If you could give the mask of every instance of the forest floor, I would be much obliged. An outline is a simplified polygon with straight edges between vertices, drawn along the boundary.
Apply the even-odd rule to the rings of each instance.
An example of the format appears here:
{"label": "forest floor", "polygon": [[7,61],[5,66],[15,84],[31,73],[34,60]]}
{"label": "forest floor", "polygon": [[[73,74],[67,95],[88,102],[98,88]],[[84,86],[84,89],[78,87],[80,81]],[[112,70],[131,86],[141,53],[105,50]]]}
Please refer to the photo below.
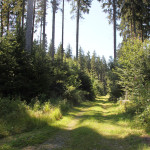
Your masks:
{"label": "forest floor", "polygon": [[51,149],[60,150],[150,150],[150,137],[144,130],[133,127],[132,119],[121,109],[119,105],[108,101],[108,97],[98,97],[95,101],[91,102],[83,102],[80,106],[76,107],[70,112],[63,117],[64,118],[52,124],[49,128],[36,130],[29,133],[25,133],[24,135],[20,135],[17,137],[10,137],[2,141],[0,141],[0,145],[6,143],[3,149],[1,145],[0,149],[25,150],[53,150]]}

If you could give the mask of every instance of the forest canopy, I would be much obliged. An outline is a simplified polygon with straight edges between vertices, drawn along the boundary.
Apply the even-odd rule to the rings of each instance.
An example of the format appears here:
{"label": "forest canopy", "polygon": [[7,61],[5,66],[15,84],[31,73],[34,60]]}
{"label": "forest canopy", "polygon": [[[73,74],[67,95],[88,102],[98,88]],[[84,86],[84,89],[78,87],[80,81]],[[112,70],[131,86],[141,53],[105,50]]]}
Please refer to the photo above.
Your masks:
{"label": "forest canopy", "polygon": [[[51,98],[59,98],[62,100],[66,99],[70,103],[77,104],[85,100],[93,101],[96,95],[110,95],[109,100],[115,102],[125,100],[129,100],[126,106],[126,111],[133,115],[137,114],[142,123],[146,123],[150,127],[150,43],[150,4],[149,0],[133,0],[129,1],[125,0],[98,0],[102,5],[104,11],[108,16],[108,22],[113,23],[114,39],[114,57],[111,57],[108,63],[103,55],[103,57],[97,56],[96,52],[85,54],[83,49],[79,45],[79,36],[80,20],[85,13],[90,13],[90,9],[92,4],[92,0],[61,0],[14,0],[10,1],[6,0],[1,0],[0,3],[0,97],[3,99],[7,98],[11,101],[18,97],[20,101],[25,101],[29,104],[37,98],[42,103],[46,102]],[[65,51],[64,46],[64,17],[65,5],[66,1],[70,3],[72,9],[71,11],[75,13],[76,25],[76,56],[72,56],[72,49],[70,43]],[[55,19],[56,13],[61,9],[62,15],[62,34],[62,40],[57,49],[55,46]],[[52,20],[52,37],[50,45],[47,44],[46,27],[46,16],[48,8],[48,2],[51,6]],[[124,38],[118,50],[116,43],[116,30],[120,31],[120,35]],[[39,40],[33,40],[34,35],[37,30],[37,23],[39,26],[40,33]]]}

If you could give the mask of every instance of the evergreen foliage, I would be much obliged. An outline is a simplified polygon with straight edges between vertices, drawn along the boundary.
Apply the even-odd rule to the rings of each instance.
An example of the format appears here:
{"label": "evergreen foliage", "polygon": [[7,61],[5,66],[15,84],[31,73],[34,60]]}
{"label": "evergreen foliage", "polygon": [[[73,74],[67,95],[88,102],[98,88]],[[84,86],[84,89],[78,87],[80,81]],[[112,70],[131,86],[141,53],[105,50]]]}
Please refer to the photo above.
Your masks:
{"label": "evergreen foliage", "polygon": [[[110,59],[109,63],[106,62],[105,57],[99,57],[94,50],[92,57],[89,52],[85,54],[83,48],[78,49],[79,23],[79,18],[82,18],[82,13],[88,13],[92,3],[92,0],[72,0],[72,9],[75,13],[77,18],[76,53],[76,59],[73,59],[71,46],[69,44],[66,51],[63,48],[63,41],[56,50],[55,46],[55,17],[60,1],[56,0],[51,0],[53,15],[52,40],[49,47],[49,51],[47,53],[47,45],[45,29],[46,25],[46,13],[48,1],[22,0],[13,1],[1,0],[0,3],[0,105],[4,105],[4,101],[6,100],[6,106],[10,102],[13,108],[16,103],[12,100],[19,97],[19,101],[25,101],[32,104],[32,100],[38,98],[40,104],[45,103],[46,107],[50,104],[46,103],[49,99],[54,99],[60,97],[62,104],[66,99],[66,103],[77,104],[84,100],[94,100],[96,95],[103,95],[110,94],[110,100],[115,101],[122,99],[129,101],[129,103],[125,106],[127,113],[137,114],[143,124],[150,125],[149,111],[150,101],[150,44],[149,40],[150,32],[150,4],[148,0],[134,0],[128,1],[120,0],[106,1],[100,0],[103,4],[104,11],[108,13],[110,22],[120,20],[120,24],[114,26],[114,30],[119,29],[124,40],[114,59]],[[33,41],[34,32],[37,30],[37,24],[40,25],[40,39],[37,41]]]}

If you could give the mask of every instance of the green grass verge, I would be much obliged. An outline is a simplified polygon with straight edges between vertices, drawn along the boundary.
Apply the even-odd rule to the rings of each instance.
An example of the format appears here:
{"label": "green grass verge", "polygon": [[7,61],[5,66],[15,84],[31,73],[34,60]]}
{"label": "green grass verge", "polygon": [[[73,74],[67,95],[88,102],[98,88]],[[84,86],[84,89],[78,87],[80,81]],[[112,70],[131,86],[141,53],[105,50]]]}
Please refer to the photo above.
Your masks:
{"label": "green grass verge", "polygon": [[107,101],[109,97],[98,97],[95,101],[91,102],[87,101],[88,102],[84,102],[79,106],[74,108],[62,117],[62,119],[60,120],[49,123],[46,127],[42,128],[36,129],[30,132],[26,132],[22,134],[8,137],[0,140],[0,150],[19,150],[24,147],[32,145],[38,146],[39,144],[44,142],[48,139],[53,137],[58,131],[63,130],[63,132],[68,132],[67,126],[73,119],[76,123],[74,128],[70,131],[70,135],[69,139],[64,148],[62,146],[62,150],[149,150],[150,148],[144,137],[147,133],[142,129],[137,128],[133,125],[132,118],[127,114],[123,111],[122,107],[117,104],[112,103]]}
{"label": "green grass verge", "polygon": [[82,103],[81,107],[78,107],[78,110],[81,111],[84,109],[85,111],[79,119],[76,127],[71,133],[71,138],[67,145],[67,149],[65,146],[64,150],[118,150],[150,150],[150,146],[148,144],[145,140],[144,137],[146,134],[144,130],[145,129],[139,129],[134,126],[130,116],[123,111],[122,107],[117,104],[112,103],[108,101],[108,97],[100,97],[94,102],[88,102]]}

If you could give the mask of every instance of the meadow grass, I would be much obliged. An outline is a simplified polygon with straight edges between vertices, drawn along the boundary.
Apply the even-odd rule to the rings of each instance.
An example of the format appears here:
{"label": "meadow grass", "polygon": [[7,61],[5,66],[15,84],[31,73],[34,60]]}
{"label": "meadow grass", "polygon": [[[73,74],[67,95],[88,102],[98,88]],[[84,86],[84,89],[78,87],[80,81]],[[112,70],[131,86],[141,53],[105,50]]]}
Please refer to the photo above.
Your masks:
{"label": "meadow grass", "polygon": [[38,100],[32,107],[19,100],[0,99],[0,107],[2,108],[0,111],[0,150],[7,150],[20,149],[25,146],[39,144],[43,142],[54,134],[62,128],[66,126],[70,119],[70,117],[69,116],[65,117],[64,116],[62,120],[62,114],[67,111],[69,106],[66,101],[62,101],[60,102],[55,106],[50,103],[50,101],[42,104],[40,104]]}
{"label": "meadow grass", "polygon": [[64,148],[64,150],[70,149],[79,150],[150,150],[150,146],[145,142],[143,136],[146,134],[144,130],[136,128],[133,124],[130,116],[127,114],[125,112],[119,104],[116,104],[108,101],[108,97],[98,97],[95,102],[86,102],[82,103],[81,107],[78,107],[78,111],[83,111],[84,108],[84,113],[80,117],[76,126],[74,130],[72,131],[71,135],[71,139],[69,143],[67,148]]}
{"label": "meadow grass", "polygon": [[38,145],[55,136],[58,131],[68,132],[68,126],[73,120],[75,123],[71,130],[69,130],[70,136],[65,146],[60,149],[65,150],[149,150],[150,147],[143,137],[147,134],[143,129],[136,128],[133,124],[131,116],[125,113],[125,112],[119,104],[113,103],[108,101],[108,97],[98,97],[96,100],[91,102],[89,101],[81,103],[81,106],[73,107],[69,112],[62,116],[60,120],[50,121],[47,125],[34,130],[13,136],[7,137],[0,140],[0,150],[19,150],[27,146],[33,145],[38,147]]}

